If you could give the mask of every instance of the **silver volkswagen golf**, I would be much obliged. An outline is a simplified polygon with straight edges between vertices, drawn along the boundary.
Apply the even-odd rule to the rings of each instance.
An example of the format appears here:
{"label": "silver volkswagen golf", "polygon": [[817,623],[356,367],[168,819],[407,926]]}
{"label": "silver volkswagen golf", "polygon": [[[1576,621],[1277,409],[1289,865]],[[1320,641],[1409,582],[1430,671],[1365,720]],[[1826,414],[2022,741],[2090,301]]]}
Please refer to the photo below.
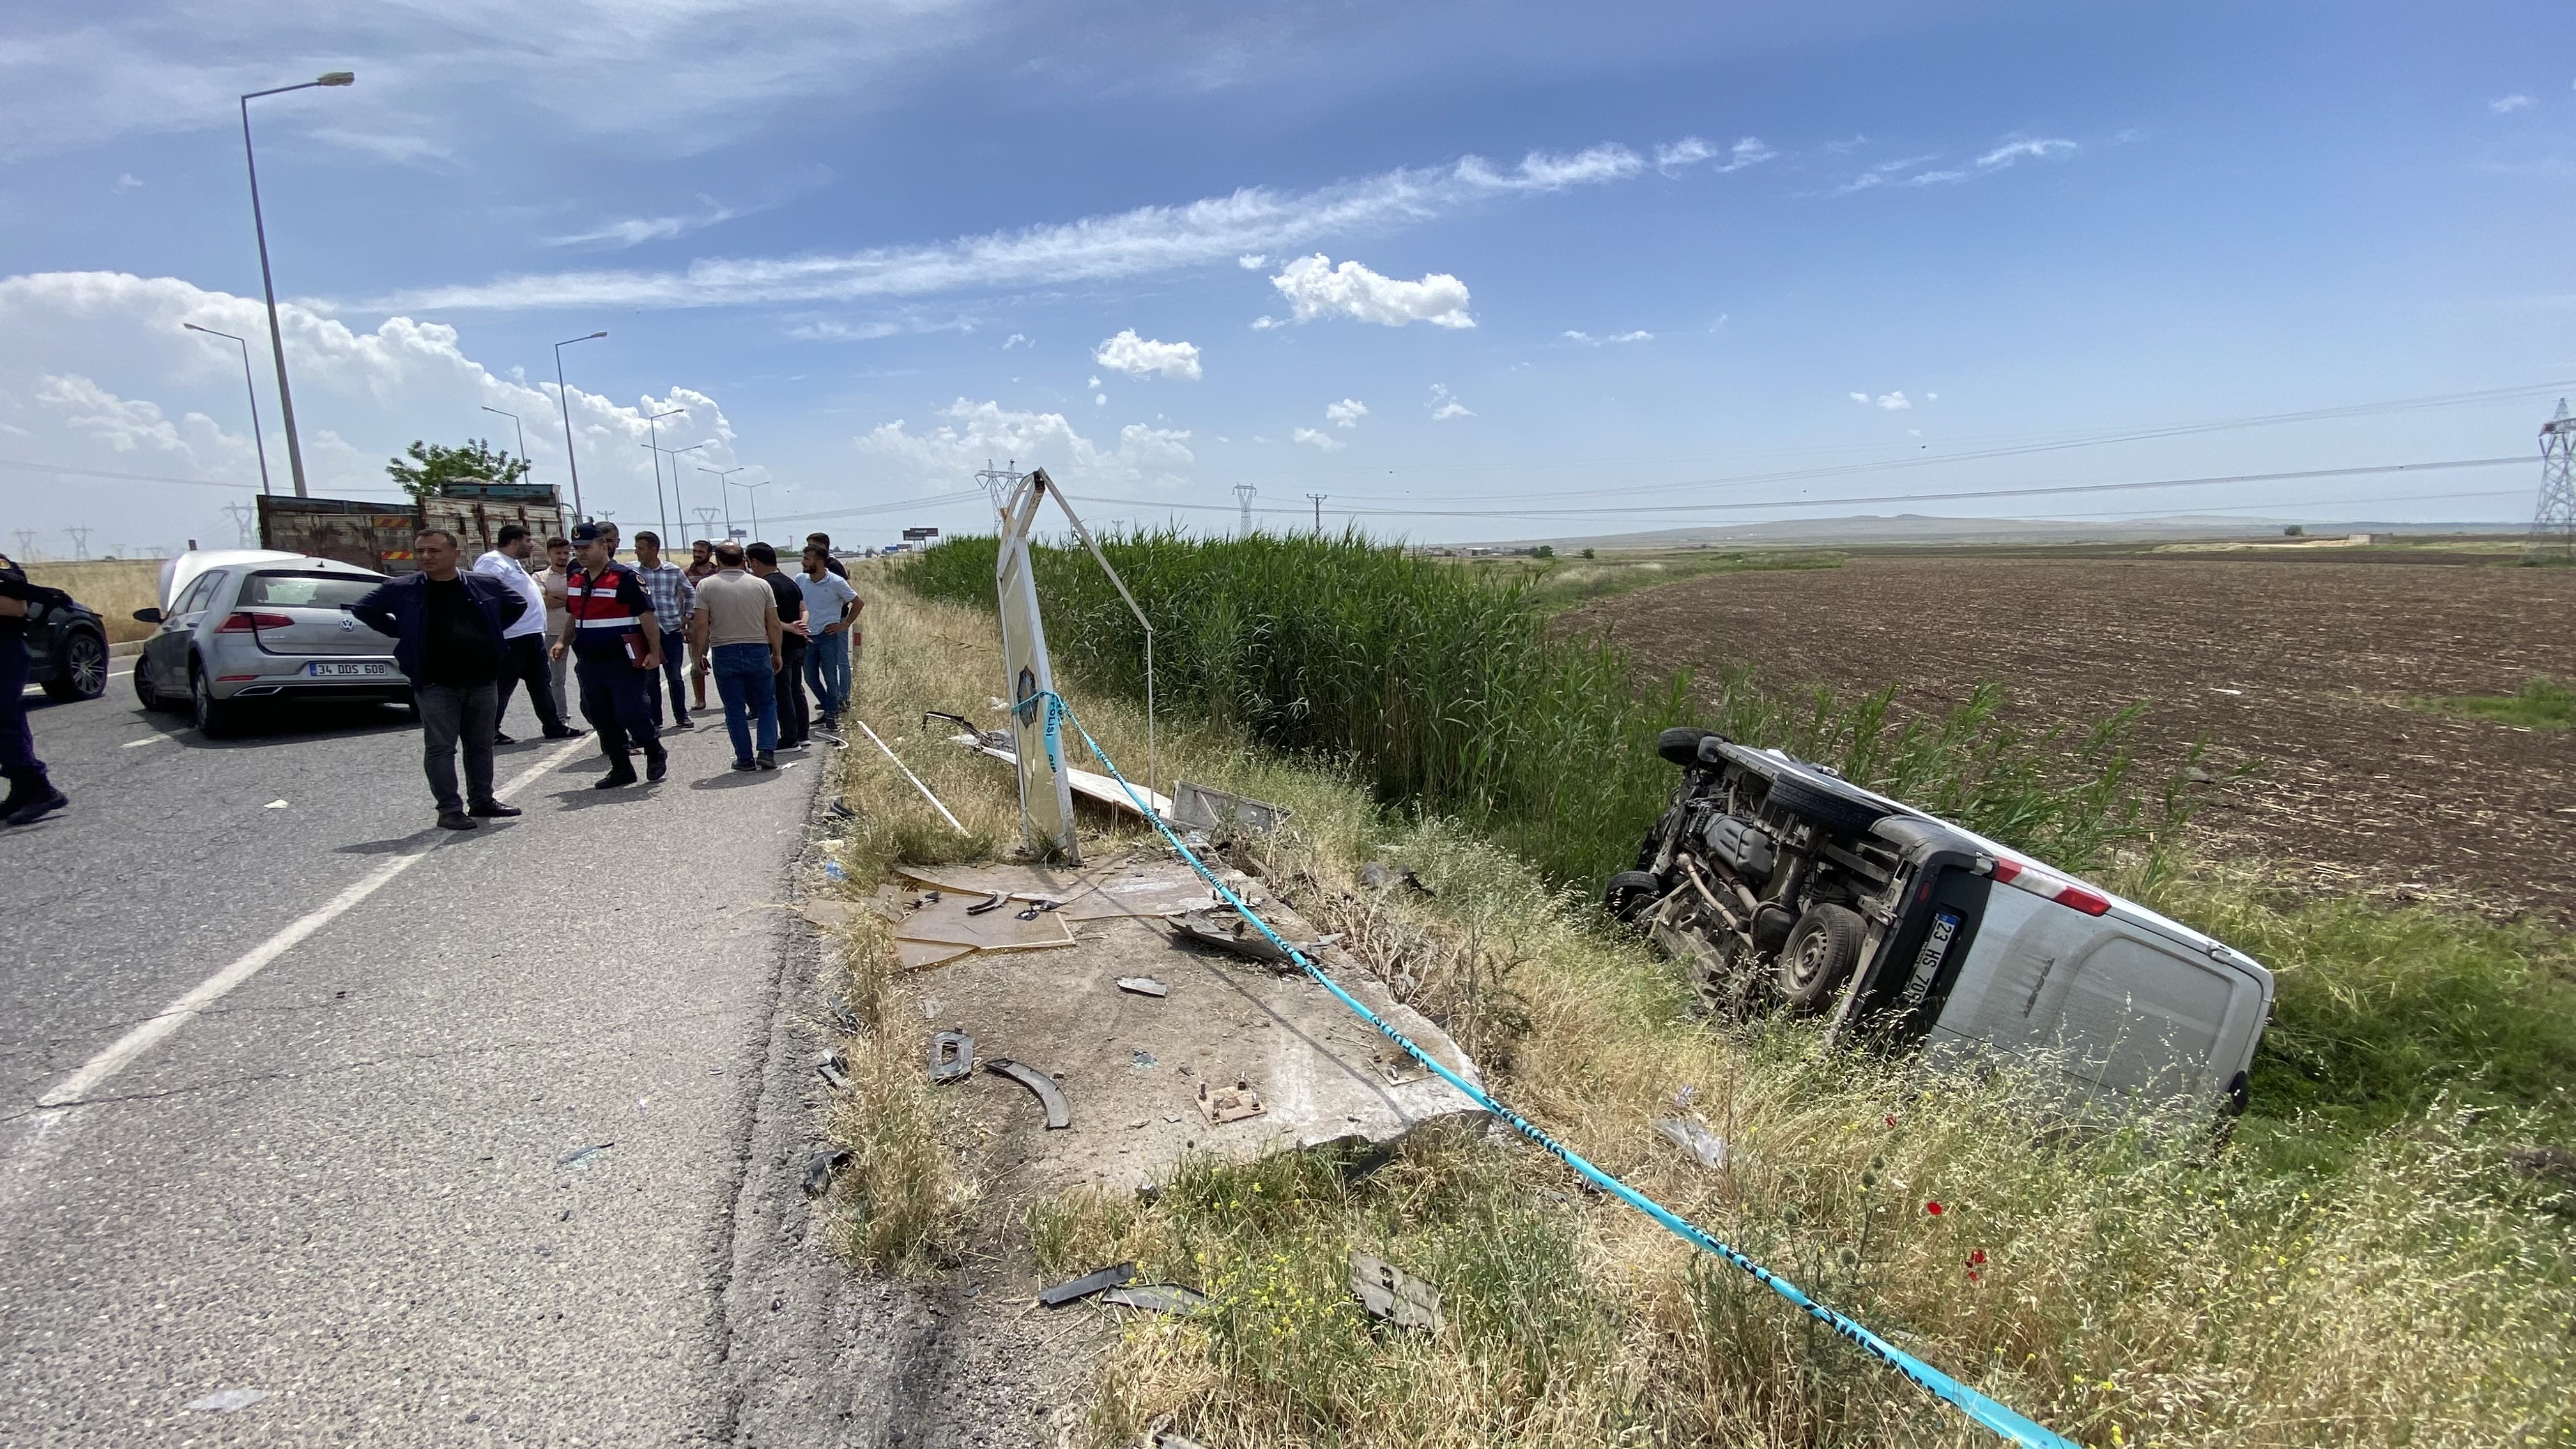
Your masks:
{"label": "silver volkswagen golf", "polygon": [[294,702],[410,702],[412,691],[393,660],[393,640],[361,623],[346,610],[385,579],[375,571],[333,560],[262,551],[187,554],[175,562],[163,608],[138,610],[133,617],[158,626],[136,660],[133,684],[144,708],[189,711],[202,734],[220,738],[238,729],[244,711],[254,706]]}

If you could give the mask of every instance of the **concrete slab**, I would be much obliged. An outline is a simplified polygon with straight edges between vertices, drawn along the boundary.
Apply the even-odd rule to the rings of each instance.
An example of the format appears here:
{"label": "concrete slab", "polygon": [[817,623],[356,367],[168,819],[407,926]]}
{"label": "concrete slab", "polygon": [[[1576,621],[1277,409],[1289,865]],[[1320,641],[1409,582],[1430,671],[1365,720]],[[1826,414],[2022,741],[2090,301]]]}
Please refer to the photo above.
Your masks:
{"label": "concrete slab", "polygon": [[[1462,1093],[1430,1075],[1303,973],[1283,974],[1221,951],[1178,940],[1164,918],[1206,905],[1206,886],[1170,856],[1150,851],[1082,869],[1010,866],[940,867],[912,875],[947,892],[1007,892],[1057,899],[1074,927],[1074,945],[1046,951],[976,952],[915,974],[928,1027],[972,1032],[980,1058],[1009,1058],[1047,1072],[1071,1106],[1072,1126],[1046,1131],[1037,1099],[1018,1083],[984,1072],[944,1089],[986,1139],[985,1173],[1004,1196],[1036,1195],[1084,1184],[1129,1190],[1163,1179],[1185,1154],[1208,1151],[1235,1160],[1341,1142],[1388,1144],[1427,1128],[1480,1131],[1485,1117]],[[1482,1083],[1475,1067],[1436,1025],[1397,1001],[1372,972],[1337,947],[1326,947],[1317,959],[1345,988],[1465,1079]],[[1259,1115],[1213,1124],[1199,1106],[1200,1088],[1231,1089],[1247,1084],[1264,1106]],[[1316,933],[1293,911],[1263,895],[1257,880],[1222,872],[1283,935],[1303,941]],[[1120,990],[1118,980],[1142,976],[1165,984],[1160,998]]]}

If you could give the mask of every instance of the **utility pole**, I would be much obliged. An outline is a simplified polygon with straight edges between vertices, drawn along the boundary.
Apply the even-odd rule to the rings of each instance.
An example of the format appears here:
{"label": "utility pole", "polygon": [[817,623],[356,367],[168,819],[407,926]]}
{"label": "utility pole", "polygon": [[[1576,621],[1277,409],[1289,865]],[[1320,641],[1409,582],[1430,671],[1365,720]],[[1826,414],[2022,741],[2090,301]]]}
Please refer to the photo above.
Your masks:
{"label": "utility pole", "polygon": [[1315,531],[1319,537],[1321,530],[1321,520],[1320,515],[1321,503],[1327,499],[1330,495],[1319,493],[1309,493],[1305,495],[1315,504]]}
{"label": "utility pole", "polygon": [[256,510],[253,505],[245,502],[235,502],[224,505],[222,511],[232,518],[236,526],[241,548],[253,547],[253,535],[252,520]]}
{"label": "utility pole", "polygon": [[[661,451],[658,445],[658,422],[666,417],[686,414],[686,408],[668,410],[650,415],[647,419],[652,441],[646,445],[653,450],[656,474],[657,510],[660,514],[662,533],[667,534],[669,526],[669,517],[662,494],[661,467]],[[674,458],[672,470],[676,486],[677,471],[676,458]],[[668,547],[668,538],[661,540]]]}
{"label": "utility pole", "polygon": [[558,394],[567,451],[567,465],[572,487],[575,525],[587,520],[582,505],[573,430],[569,418],[568,388],[565,382],[561,351],[563,347],[577,343],[607,337],[607,331],[601,330],[584,336],[556,343],[554,349],[558,372]]}
{"label": "utility pole", "polygon": [[2571,417],[2567,400],[2560,399],[2554,416],[2542,425],[2539,434],[2543,467],[2541,487],[2526,547],[2527,559],[2576,563],[2576,417]]}
{"label": "utility pole", "polygon": [[1253,531],[1252,502],[1257,493],[1256,487],[1247,483],[1237,483],[1232,490],[1238,500],[1240,511],[1239,536],[1249,537]]}
{"label": "utility pole", "polygon": [[247,103],[251,99],[319,87],[346,87],[354,83],[353,73],[335,70],[308,82],[243,94],[239,99],[246,161],[267,314],[294,491],[297,497],[308,496],[273,284],[257,184],[255,159]]}
{"label": "utility pole", "polygon": [[988,458],[987,468],[976,473],[975,478],[988,494],[995,508],[997,519],[1006,516],[1009,500],[1027,475],[1016,470],[1015,458],[999,469],[992,467]]}
{"label": "utility pole", "polygon": [[74,547],[74,561],[83,561],[87,558],[86,547],[88,538],[93,531],[91,527],[70,527],[64,530],[72,536]]}

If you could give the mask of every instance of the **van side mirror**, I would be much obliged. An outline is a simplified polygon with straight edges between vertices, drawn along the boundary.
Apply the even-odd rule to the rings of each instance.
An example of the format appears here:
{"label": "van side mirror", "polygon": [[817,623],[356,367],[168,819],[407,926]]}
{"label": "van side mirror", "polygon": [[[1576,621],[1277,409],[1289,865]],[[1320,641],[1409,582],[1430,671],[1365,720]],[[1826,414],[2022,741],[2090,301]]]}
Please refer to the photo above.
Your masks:
{"label": "van side mirror", "polygon": [[158,607],[147,607],[133,612],[132,618],[140,622],[157,625],[163,622],[163,613]]}

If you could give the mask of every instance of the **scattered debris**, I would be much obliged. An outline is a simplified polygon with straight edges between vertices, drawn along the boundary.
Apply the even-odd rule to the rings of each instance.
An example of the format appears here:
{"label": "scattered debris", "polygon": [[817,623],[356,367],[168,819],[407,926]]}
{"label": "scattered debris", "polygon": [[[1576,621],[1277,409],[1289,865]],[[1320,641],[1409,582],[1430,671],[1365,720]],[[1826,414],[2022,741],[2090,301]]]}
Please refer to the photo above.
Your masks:
{"label": "scattered debris", "polygon": [[836,798],[828,802],[825,813],[828,818],[841,821],[855,820],[859,818],[858,812],[851,808],[843,799]]}
{"label": "scattered debris", "polygon": [[1166,984],[1157,979],[1148,977],[1117,978],[1116,985],[1120,990],[1139,995],[1160,998],[1168,997],[1169,989]]}
{"label": "scattered debris", "polygon": [[833,1175],[852,1160],[852,1153],[846,1149],[831,1149],[814,1153],[809,1159],[802,1177],[802,1189],[808,1197],[820,1196],[828,1190]]}
{"label": "scattered debris", "polygon": [[1177,782],[1168,819],[1175,823],[1218,834],[1257,837],[1270,834],[1292,814],[1287,808],[1183,780]]}
{"label": "scattered debris", "polygon": [[1210,910],[1178,918],[1172,923],[1177,933],[1186,938],[1227,950],[1250,959],[1277,967],[1294,969],[1294,961],[1265,935],[1251,927],[1238,916],[1223,920]]}
{"label": "scattered debris", "polygon": [[1028,908],[1016,914],[1016,919],[1023,921],[1033,921],[1043,914],[1055,912],[1059,909],[1059,903],[1051,899],[1040,899],[1030,904]]}
{"label": "scattered debris", "polygon": [[262,809],[278,810],[290,808],[287,800],[279,799],[267,803]]}
{"label": "scattered debris", "polygon": [[1411,867],[1387,862],[1373,861],[1363,866],[1359,879],[1361,886],[1370,889],[1383,889],[1399,883],[1428,896],[1437,896],[1438,892],[1422,880]]}
{"label": "scattered debris", "polygon": [[1370,1315],[1401,1327],[1437,1334],[1442,1327],[1439,1289],[1381,1259],[1355,1249],[1349,1253],[1349,1287]]}
{"label": "scattered debris", "polygon": [[799,914],[815,926],[828,929],[845,924],[858,907],[851,902],[836,900],[812,900],[799,908]]}
{"label": "scattered debris", "polygon": [[1420,1062],[1400,1048],[1390,1044],[1377,1050],[1371,1059],[1378,1072],[1390,1086],[1399,1086],[1426,1078],[1430,1073]]}
{"label": "scattered debris", "polygon": [[1153,1439],[1153,1449],[1207,1449],[1197,1441],[1174,1432],[1158,1432]]}
{"label": "scattered debris", "polygon": [[846,1060],[840,1051],[833,1049],[823,1053],[815,1062],[815,1070],[830,1087],[844,1091],[850,1090],[852,1084],[846,1073]]}
{"label": "scattered debris", "polygon": [[1140,1070],[1154,1068],[1159,1064],[1157,1058],[1150,1052],[1142,1048],[1132,1048],[1131,1053],[1131,1065]]}
{"label": "scattered debris", "polygon": [[931,1038],[928,1077],[932,1084],[942,1085],[964,1079],[972,1072],[975,1046],[972,1036],[961,1030],[942,1030]]}
{"label": "scattered debris", "polygon": [[1018,1082],[1038,1097],[1045,1111],[1047,1130],[1059,1130],[1071,1127],[1069,1107],[1053,1078],[1027,1065],[1008,1058],[996,1058],[985,1063],[986,1070]]}
{"label": "scattered debris", "polygon": [[860,1022],[854,1010],[842,999],[835,997],[827,1000],[827,1006],[838,1025],[846,1032],[856,1034],[860,1029]]}
{"label": "scattered debris", "polygon": [[1652,1124],[1656,1131],[1673,1142],[1705,1167],[1714,1170],[1723,1170],[1729,1161],[1729,1149],[1726,1141],[1695,1120],[1676,1117],[1657,1120]]}
{"label": "scattered debris", "polygon": [[971,916],[979,916],[1000,908],[1009,902],[1010,896],[1008,892],[996,891],[985,902],[967,907],[967,914]]}
{"label": "scattered debris", "polygon": [[[1208,1299],[1197,1290],[1178,1284],[1143,1284],[1113,1288],[1100,1296],[1103,1303],[1180,1316],[1186,1316],[1206,1306]],[[1167,1435],[1165,1442],[1172,1442]]]}
{"label": "scattered debris", "polygon": [[1136,1265],[1132,1262],[1123,1262],[1065,1282],[1041,1289],[1036,1299],[1042,1306],[1053,1307],[1127,1284],[1136,1276]]}
{"label": "scattered debris", "polygon": [[846,883],[849,878],[846,871],[837,860],[827,859],[822,866],[825,876],[836,883]]}
{"label": "scattered debris", "polygon": [[[1171,799],[1140,785],[1134,786],[1135,796],[1131,797],[1127,787],[1111,776],[1068,766],[1061,770],[1074,794],[1142,818],[1135,801],[1139,797],[1158,815],[1169,818],[1172,808]],[[969,732],[951,736],[951,742],[1017,767],[1017,752],[1007,732]]]}
{"label": "scattered debris", "polygon": [[248,1407],[274,1395],[271,1391],[243,1388],[217,1391],[183,1405],[186,1410],[231,1413]]}
{"label": "scattered debris", "polygon": [[1238,1080],[1232,1088],[1219,1087],[1212,1089],[1209,1083],[1200,1083],[1196,1099],[1199,1109],[1212,1125],[1221,1125],[1263,1114],[1268,1110],[1258,1092],[1250,1087],[1248,1081]]}
{"label": "scattered debris", "polygon": [[596,1156],[610,1149],[615,1145],[613,1141],[579,1147],[563,1155],[558,1158],[558,1165],[567,1167],[583,1165]]}

